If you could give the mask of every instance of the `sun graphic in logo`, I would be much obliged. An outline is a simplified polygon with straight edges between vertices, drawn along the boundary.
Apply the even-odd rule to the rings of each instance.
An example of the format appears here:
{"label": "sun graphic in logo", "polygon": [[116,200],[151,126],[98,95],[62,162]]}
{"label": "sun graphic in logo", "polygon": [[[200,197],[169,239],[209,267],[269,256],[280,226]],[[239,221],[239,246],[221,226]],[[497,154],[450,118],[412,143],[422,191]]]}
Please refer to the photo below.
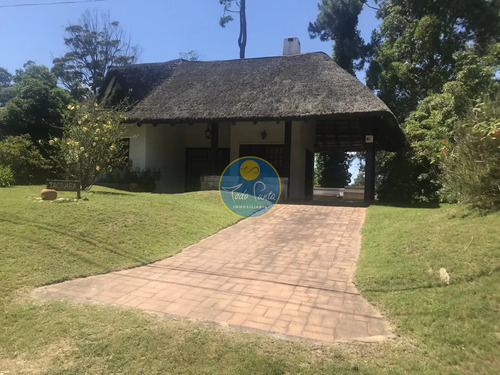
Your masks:
{"label": "sun graphic in logo", "polygon": [[243,178],[250,181],[256,179],[260,174],[260,168],[258,164],[258,163],[253,160],[246,160],[240,167],[240,173]]}

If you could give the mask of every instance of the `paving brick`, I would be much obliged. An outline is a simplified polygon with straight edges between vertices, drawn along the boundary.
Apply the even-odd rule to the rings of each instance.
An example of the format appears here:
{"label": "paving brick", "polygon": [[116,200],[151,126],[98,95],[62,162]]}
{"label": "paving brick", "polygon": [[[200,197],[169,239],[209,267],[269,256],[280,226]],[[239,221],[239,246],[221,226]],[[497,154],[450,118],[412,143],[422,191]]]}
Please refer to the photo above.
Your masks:
{"label": "paving brick", "polygon": [[365,208],[309,205],[285,205],[277,206],[270,214],[254,220],[244,220],[186,248],[177,255],[146,266],[62,283],[41,288],[42,295],[92,300],[200,319],[212,320],[233,325],[323,341],[345,340],[374,335],[389,335],[391,330],[378,311],[366,302],[360,295],[352,281],[361,241],[360,232],[365,213]]}

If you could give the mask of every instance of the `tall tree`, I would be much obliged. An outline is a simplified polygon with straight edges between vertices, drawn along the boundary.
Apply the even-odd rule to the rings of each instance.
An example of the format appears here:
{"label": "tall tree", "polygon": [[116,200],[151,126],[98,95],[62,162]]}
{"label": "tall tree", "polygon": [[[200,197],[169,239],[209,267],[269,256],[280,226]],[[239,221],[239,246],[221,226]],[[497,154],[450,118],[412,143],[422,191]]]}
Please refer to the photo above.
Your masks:
{"label": "tall tree", "polygon": [[[367,47],[361,37],[358,27],[358,17],[366,0],[324,0],[318,5],[319,15],[314,23],[309,23],[308,31],[311,38],[319,37],[323,41],[333,40],[333,58],[336,63],[351,74],[355,76],[355,71],[362,68]],[[343,187],[349,184],[351,175],[348,170],[353,157],[346,153],[339,152],[335,153],[320,153],[317,158],[317,173],[320,186],[331,187]]]}
{"label": "tall tree", "polygon": [[337,152],[335,153],[321,153],[316,158],[316,164],[317,182],[320,187],[342,188],[348,185],[350,181],[351,175],[349,168],[352,161],[352,157],[349,154],[341,152]]}
{"label": "tall tree", "polygon": [[315,22],[309,24],[308,30],[311,38],[319,37],[323,41],[331,40],[334,42],[333,49],[333,58],[339,66],[346,70],[354,76],[356,70],[362,69],[364,62],[364,58],[366,46],[360,35],[358,27],[358,16],[367,0],[322,0],[321,4],[318,4],[319,14]]}
{"label": "tall tree", "polygon": [[11,87],[13,80],[13,76],[5,69],[0,67],[0,107],[4,107],[7,102],[7,101],[13,97],[13,93]]}
{"label": "tall tree", "polygon": [[47,140],[52,135],[60,135],[63,116],[67,106],[71,101],[70,95],[64,90],[57,86],[57,78],[47,67],[36,65],[32,62],[28,62],[23,70],[17,70],[12,88],[13,96],[7,103],[5,107],[0,113],[0,134],[4,136],[29,134],[33,142],[40,140]]}
{"label": "tall tree", "polygon": [[397,116],[400,121],[404,120],[428,94],[440,92],[444,84],[454,78],[454,53],[472,47],[482,54],[492,42],[497,41],[500,35],[500,1],[486,0],[375,0],[379,7],[377,17],[382,20],[380,30],[374,34],[371,42],[379,47],[375,52],[367,73],[367,85],[376,90],[381,98]]}
{"label": "tall tree", "polygon": [[[233,20],[231,13],[235,13],[239,14],[240,26],[240,30],[238,40],[238,45],[240,52],[240,57],[241,59],[245,58],[245,53],[247,41],[247,32],[246,9],[246,0],[219,0],[220,4],[224,6],[224,12],[219,21],[220,26],[224,28],[229,22]],[[232,7],[235,6],[237,10]]]}
{"label": "tall tree", "polygon": [[53,60],[54,65],[52,70],[61,82],[72,94],[76,99],[81,99],[91,93],[97,93],[104,80],[105,75],[112,66],[125,66],[136,62],[140,51],[138,45],[132,45],[130,38],[119,25],[118,21],[111,21],[108,12],[87,11],[82,14],[78,24],[69,25],[65,29],[66,35],[64,41],[69,50],[65,55]]}

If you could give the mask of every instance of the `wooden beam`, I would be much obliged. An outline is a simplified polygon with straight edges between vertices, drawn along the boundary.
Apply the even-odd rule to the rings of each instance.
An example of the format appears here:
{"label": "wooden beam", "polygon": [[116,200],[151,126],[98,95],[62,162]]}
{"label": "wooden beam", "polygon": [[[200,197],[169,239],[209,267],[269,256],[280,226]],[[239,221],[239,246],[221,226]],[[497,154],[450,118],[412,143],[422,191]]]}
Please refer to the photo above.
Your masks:
{"label": "wooden beam", "polygon": [[291,153],[292,133],[292,121],[285,121],[285,128],[284,151],[284,159],[285,169],[286,176],[282,176],[288,178],[287,190],[287,197],[290,197],[290,182],[291,160]]}
{"label": "wooden beam", "polygon": [[218,123],[213,123],[212,122],[210,131],[211,141],[211,172],[213,175],[217,175],[219,173],[218,168],[218,151],[219,125]]}
{"label": "wooden beam", "polygon": [[365,171],[365,181],[364,200],[369,202],[374,200],[375,192],[375,156],[376,152],[374,139],[372,143],[365,143],[366,158]]}

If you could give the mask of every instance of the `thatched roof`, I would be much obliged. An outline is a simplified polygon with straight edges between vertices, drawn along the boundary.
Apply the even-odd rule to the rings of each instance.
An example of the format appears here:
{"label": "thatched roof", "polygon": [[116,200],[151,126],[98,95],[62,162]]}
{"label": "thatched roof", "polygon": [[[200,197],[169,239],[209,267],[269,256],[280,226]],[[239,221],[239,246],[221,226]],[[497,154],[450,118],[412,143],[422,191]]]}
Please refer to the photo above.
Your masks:
{"label": "thatched roof", "polygon": [[330,57],[323,53],[311,53],[298,55],[219,61],[193,61],[177,60],[156,64],[141,64],[113,69],[109,74],[103,87],[107,87],[114,76],[124,91],[131,90],[132,98],[136,103],[126,115],[129,122],[165,122],[172,123],[208,121],[218,122],[233,121],[295,120],[315,118],[324,119],[351,116],[376,117],[383,120],[389,132],[400,141],[403,137],[394,116],[384,103],[369,89],[356,79],[337,65]]}

